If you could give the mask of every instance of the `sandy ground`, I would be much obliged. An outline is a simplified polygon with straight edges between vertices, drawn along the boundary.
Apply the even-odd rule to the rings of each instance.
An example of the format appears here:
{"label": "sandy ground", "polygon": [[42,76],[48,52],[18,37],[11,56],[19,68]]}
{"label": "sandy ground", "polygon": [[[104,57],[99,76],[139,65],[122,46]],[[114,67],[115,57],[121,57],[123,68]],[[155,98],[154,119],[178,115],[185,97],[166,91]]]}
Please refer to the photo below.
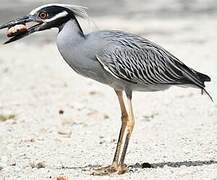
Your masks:
{"label": "sandy ground", "polygon": [[[217,55],[216,51],[217,43],[217,38],[216,34],[217,24],[215,17],[200,16],[196,19],[192,17],[181,19],[143,19],[131,20],[111,18],[95,18],[95,23],[102,29],[120,29],[137,33],[162,45],[190,66],[211,76],[212,82],[207,84],[207,89],[213,97],[215,103],[211,102],[207,96],[200,96],[200,90],[190,88],[186,89],[175,87],[163,92],[151,93],[134,93],[133,100],[136,122],[135,130],[130,143],[126,159],[126,163],[130,166],[130,172],[120,176],[93,177],[89,175],[94,167],[109,165],[112,160],[120,125],[120,114],[116,96],[111,88],[100,84],[92,80],[81,77],[71,70],[58,53],[53,37],[37,34],[32,37],[7,46],[0,45],[0,112],[1,116],[14,115],[12,119],[0,122],[0,179],[9,180],[37,180],[56,179],[60,174],[72,179],[201,179],[217,179],[217,87]],[[144,163],[150,163],[153,168],[143,168]],[[64,114],[58,113],[64,110]]]}

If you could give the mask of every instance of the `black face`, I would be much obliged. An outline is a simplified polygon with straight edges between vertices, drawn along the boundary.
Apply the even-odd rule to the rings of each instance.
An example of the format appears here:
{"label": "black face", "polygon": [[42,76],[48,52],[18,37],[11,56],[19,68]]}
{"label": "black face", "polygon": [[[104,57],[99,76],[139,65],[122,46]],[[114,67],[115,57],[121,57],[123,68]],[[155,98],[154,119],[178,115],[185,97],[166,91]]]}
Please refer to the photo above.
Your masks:
{"label": "black face", "polygon": [[36,25],[29,27],[26,32],[17,33],[17,34],[8,40],[5,44],[15,41],[22,38],[35,32],[53,28],[59,28],[69,20],[75,18],[74,13],[69,9],[68,8],[56,5],[45,5],[31,11],[29,15],[23,17],[9,22],[0,26],[0,29],[13,27],[14,26],[20,24],[25,24],[30,22],[34,22],[37,24]]}
{"label": "black face", "polygon": [[31,13],[30,11],[30,14],[35,15],[40,19],[44,20],[46,19],[50,19],[59,14],[65,11],[67,12],[68,9],[64,8],[65,7],[55,6],[48,6],[50,7],[46,7],[39,9],[41,10],[35,11],[34,9]]}
{"label": "black face", "polygon": [[59,27],[70,19],[71,19],[75,18],[73,12],[70,10],[64,7],[56,6],[48,6],[50,7],[45,7],[34,13],[34,9],[33,11],[34,15],[38,21],[41,21],[46,22],[46,25],[45,25],[38,30],[43,30],[52,28],[56,27],[57,28]]}

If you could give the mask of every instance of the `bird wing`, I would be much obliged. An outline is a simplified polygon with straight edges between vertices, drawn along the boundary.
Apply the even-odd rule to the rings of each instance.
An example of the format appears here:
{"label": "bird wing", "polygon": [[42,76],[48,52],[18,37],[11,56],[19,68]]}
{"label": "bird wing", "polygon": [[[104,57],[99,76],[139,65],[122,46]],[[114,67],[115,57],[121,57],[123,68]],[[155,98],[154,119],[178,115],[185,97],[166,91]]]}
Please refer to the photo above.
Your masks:
{"label": "bird wing", "polygon": [[204,85],[200,80],[196,72],[188,67],[171,54],[162,48],[148,41],[143,47],[139,47],[125,46],[111,45],[99,52],[96,56],[98,60],[104,68],[107,71],[114,76],[119,79],[125,80],[136,84],[138,83],[150,85],[151,84],[166,84],[170,85],[175,84],[194,84],[199,87],[203,89]]}

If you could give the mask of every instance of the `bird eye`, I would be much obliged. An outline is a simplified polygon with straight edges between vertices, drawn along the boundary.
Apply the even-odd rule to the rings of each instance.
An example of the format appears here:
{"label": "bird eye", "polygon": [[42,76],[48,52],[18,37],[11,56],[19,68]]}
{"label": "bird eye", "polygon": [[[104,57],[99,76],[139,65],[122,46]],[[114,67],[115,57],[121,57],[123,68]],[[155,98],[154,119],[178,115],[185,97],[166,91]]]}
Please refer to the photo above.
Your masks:
{"label": "bird eye", "polygon": [[48,13],[46,12],[41,12],[40,14],[39,12],[39,17],[42,19],[47,19],[48,15]]}

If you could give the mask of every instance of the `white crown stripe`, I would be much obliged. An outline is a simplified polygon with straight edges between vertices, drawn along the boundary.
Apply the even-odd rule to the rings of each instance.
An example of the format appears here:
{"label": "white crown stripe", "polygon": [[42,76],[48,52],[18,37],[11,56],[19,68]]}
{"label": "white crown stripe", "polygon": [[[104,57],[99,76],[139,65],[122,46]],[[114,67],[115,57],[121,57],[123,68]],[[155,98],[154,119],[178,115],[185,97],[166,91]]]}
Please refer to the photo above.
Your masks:
{"label": "white crown stripe", "polygon": [[43,5],[39,7],[38,7],[30,12],[29,14],[32,15],[34,15],[39,11],[44,8],[52,6],[58,6],[67,8],[71,10],[75,15],[83,18],[87,18],[88,16],[86,10],[87,9],[89,8],[81,6],[76,5],[64,4],[45,4],[47,5]]}
{"label": "white crown stripe", "polygon": [[40,6],[35,9],[34,9],[28,14],[32,15],[36,14],[39,10],[45,8],[45,7],[56,6],[57,5],[58,6],[62,4],[46,4],[41,6]]}
{"label": "white crown stripe", "polygon": [[49,22],[53,21],[62,17],[65,17],[68,13],[65,11],[62,12],[49,19],[44,20],[45,22]]}

